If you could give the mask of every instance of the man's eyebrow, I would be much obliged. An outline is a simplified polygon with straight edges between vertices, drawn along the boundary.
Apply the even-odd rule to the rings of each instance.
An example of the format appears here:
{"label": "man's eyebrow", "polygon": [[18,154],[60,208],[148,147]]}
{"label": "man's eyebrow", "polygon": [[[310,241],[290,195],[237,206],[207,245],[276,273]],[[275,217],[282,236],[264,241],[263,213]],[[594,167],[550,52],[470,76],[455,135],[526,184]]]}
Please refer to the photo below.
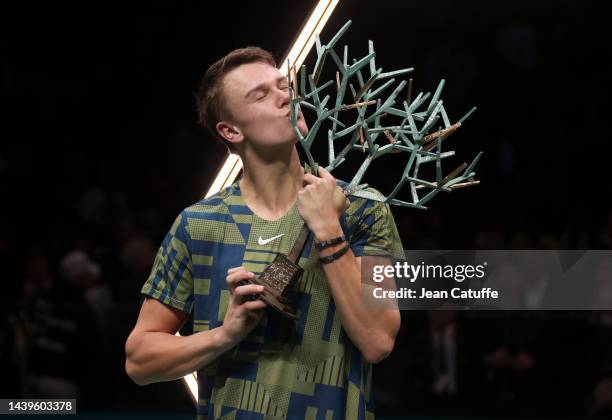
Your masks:
{"label": "man's eyebrow", "polygon": [[[263,90],[266,88],[267,82],[263,82],[251,89],[246,93],[245,98],[247,98],[256,91]],[[278,84],[282,82],[283,81],[287,81],[287,78],[284,76],[279,76],[279,77],[275,79],[276,84]]]}

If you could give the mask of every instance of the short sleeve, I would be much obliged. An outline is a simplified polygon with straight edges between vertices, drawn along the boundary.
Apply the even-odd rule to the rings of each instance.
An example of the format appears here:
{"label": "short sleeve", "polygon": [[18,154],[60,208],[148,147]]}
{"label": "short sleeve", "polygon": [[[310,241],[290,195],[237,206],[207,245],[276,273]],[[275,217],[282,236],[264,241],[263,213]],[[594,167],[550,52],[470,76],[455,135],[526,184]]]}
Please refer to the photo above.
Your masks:
{"label": "short sleeve", "polygon": [[358,212],[358,220],[355,221],[356,225],[350,239],[350,246],[355,256],[364,256],[368,255],[383,256],[388,256],[393,259],[398,260],[404,260],[405,256],[400,238],[389,204],[373,200],[366,200]]}
{"label": "short sleeve", "polygon": [[158,251],[149,277],[142,288],[141,293],[174,308],[190,313],[193,305],[193,280],[191,254],[189,250],[190,239],[185,229],[185,219],[182,212],[176,219],[170,230],[166,235]]}

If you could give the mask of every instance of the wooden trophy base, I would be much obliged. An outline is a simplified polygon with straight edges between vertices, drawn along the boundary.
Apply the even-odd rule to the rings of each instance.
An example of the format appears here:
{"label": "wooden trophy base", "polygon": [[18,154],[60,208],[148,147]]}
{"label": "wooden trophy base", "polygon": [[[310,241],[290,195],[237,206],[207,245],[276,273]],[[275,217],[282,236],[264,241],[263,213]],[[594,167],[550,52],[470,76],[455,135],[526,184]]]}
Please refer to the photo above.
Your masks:
{"label": "wooden trophy base", "polygon": [[297,314],[295,310],[287,305],[287,299],[283,296],[288,288],[302,275],[303,269],[295,263],[282,254],[278,254],[272,263],[264,270],[260,276],[252,280],[253,283],[264,286],[264,291],[259,296],[259,298],[288,318],[297,319]]}

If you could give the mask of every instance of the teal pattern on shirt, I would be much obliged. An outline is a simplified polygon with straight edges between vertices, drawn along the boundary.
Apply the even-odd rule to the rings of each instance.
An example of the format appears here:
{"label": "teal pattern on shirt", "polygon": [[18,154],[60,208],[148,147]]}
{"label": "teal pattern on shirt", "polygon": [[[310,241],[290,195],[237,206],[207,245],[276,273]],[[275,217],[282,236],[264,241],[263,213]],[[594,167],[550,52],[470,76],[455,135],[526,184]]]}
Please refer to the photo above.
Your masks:
{"label": "teal pattern on shirt", "polygon": [[[298,262],[306,271],[287,295],[300,316],[297,322],[284,318],[271,308],[267,308],[260,324],[240,343],[211,364],[198,371],[198,418],[249,419],[287,418],[364,419],[374,417],[374,405],[371,390],[372,369],[346,335],[342,327],[311,236]],[[295,204],[280,220],[268,221],[260,218],[252,212],[242,199],[238,181],[231,186],[186,208],[179,214],[159,248],[150,276],[142,288],[142,293],[172,307],[192,314],[194,333],[220,327],[224,318],[229,296],[225,279],[229,268],[241,266],[259,275],[279,252],[288,253],[296,239],[303,222]],[[374,255],[387,255],[394,259],[404,259],[403,248],[388,204],[350,196],[351,204],[339,221],[355,256]]]}

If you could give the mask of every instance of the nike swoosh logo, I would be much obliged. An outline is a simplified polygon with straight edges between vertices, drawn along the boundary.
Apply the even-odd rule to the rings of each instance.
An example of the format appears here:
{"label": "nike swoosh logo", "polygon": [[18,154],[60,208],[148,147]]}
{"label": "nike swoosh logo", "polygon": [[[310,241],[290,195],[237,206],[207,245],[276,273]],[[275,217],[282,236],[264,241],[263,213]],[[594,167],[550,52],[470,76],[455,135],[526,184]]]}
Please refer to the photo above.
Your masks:
{"label": "nike swoosh logo", "polygon": [[265,245],[276,239],[277,239],[283,236],[285,234],[280,234],[275,236],[264,240],[260,235],[258,239],[258,244],[261,245]]}

